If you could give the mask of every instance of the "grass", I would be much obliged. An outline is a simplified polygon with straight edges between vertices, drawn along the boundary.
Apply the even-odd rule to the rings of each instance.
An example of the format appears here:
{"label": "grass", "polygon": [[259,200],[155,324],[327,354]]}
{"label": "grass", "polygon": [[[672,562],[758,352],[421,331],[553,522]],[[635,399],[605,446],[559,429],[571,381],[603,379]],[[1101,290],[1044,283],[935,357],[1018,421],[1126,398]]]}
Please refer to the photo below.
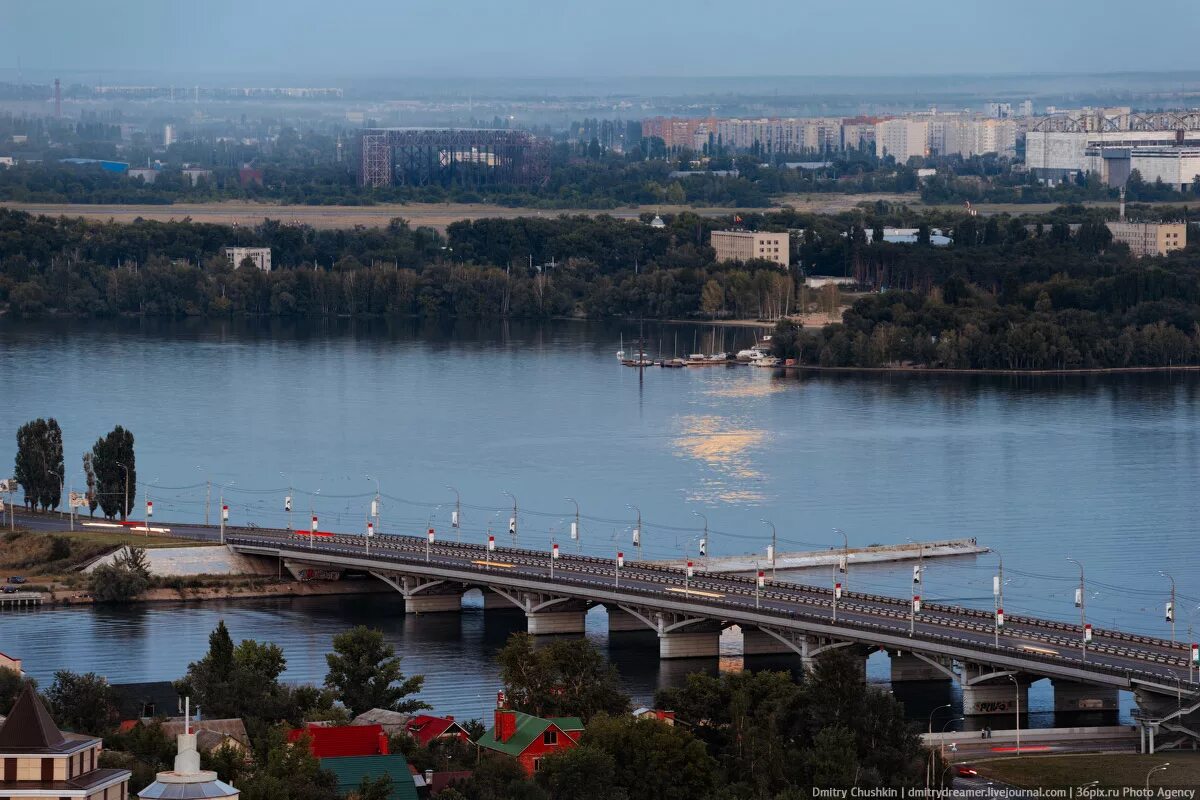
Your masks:
{"label": "grass", "polygon": [[147,537],[124,531],[86,532],[48,532],[18,531],[3,533],[0,538],[0,570],[10,574],[37,575],[46,576],[63,574],[84,563],[123,545],[130,544],[143,547],[192,546],[203,544],[188,540],[162,536]]}
{"label": "grass", "polygon": [[1064,788],[1077,787],[1095,780],[1099,781],[1098,788],[1145,788],[1148,769],[1170,762],[1170,767],[1164,771],[1157,771],[1151,777],[1151,787],[1200,787],[1200,752],[1168,752],[1154,755],[1115,753],[1020,757],[973,763],[982,776],[1021,788]]}

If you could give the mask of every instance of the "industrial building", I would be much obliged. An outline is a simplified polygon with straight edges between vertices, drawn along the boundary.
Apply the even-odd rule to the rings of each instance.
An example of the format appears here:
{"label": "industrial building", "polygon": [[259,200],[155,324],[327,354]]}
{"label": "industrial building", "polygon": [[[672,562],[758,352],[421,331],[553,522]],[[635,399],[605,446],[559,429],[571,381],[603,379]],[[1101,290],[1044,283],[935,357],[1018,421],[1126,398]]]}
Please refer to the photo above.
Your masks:
{"label": "industrial building", "polygon": [[1187,223],[1146,223],[1121,220],[1114,222],[1108,222],[1107,226],[1113,236],[1113,242],[1126,244],[1134,256],[1138,258],[1155,255],[1165,255],[1169,252],[1186,248]]}
{"label": "industrial building", "polygon": [[549,176],[549,156],[547,144],[525,131],[493,129],[377,128],[362,130],[359,139],[359,183],[364,186],[381,187],[396,185],[481,185],[502,183],[529,186],[543,183]]}
{"label": "industrial building", "polygon": [[[1175,168],[1171,166],[1170,148],[1200,148],[1200,112],[1133,114],[1120,109],[1054,115],[1039,120],[1026,134],[1025,164],[1039,179],[1058,180],[1076,173],[1093,171],[1102,174],[1114,168],[1119,178],[1126,165],[1104,163],[1110,149],[1112,159],[1133,158],[1143,151],[1158,150],[1157,154],[1148,156],[1146,168],[1161,169],[1166,177],[1178,177],[1173,168],[1185,171],[1192,166],[1184,153],[1179,155]],[[1181,180],[1169,182],[1182,184],[1191,182],[1191,176],[1184,175]],[[1123,179],[1111,185],[1123,185]],[[1140,168],[1130,163],[1129,169]]]}
{"label": "industrial building", "polygon": [[233,269],[239,269],[246,259],[250,259],[254,264],[256,268],[264,272],[272,272],[271,249],[267,247],[252,247],[226,246],[224,250],[227,260]]}
{"label": "industrial building", "polygon": [[716,261],[721,262],[737,262],[742,263],[754,260],[768,260],[787,268],[790,262],[789,235],[785,233],[754,232],[738,230],[712,231],[710,243],[716,253]]}
{"label": "industrial building", "polygon": [[1178,191],[1187,191],[1200,180],[1200,146],[1160,147],[1111,147],[1091,146],[1086,151],[1090,171],[1097,173],[1105,184],[1111,187],[1123,186],[1135,169],[1144,181],[1151,183],[1158,181]]}

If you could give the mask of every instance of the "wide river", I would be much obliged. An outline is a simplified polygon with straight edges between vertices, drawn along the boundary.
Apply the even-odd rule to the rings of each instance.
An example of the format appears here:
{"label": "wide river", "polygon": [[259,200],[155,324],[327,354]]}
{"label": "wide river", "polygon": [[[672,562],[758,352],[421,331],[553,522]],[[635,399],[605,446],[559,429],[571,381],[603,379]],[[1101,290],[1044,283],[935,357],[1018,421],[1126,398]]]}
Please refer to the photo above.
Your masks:
{"label": "wide river", "polygon": [[[614,351],[637,335],[637,325],[373,322],[24,322],[0,318],[0,464],[13,463],[16,427],[35,416],[55,416],[63,427],[69,484],[82,485],[81,455],[98,437],[119,423],[136,433],[139,504],[148,486],[160,519],[203,520],[209,483],[212,520],[223,496],[234,524],[286,525],[283,497],[294,495],[297,528],[311,507],[326,528],[360,531],[378,481],[383,531],[446,530],[459,491],[464,535],[482,542],[489,527],[505,535],[515,495],[522,543],[535,548],[566,539],[577,501],[582,515],[582,547],[592,553],[628,550],[635,505],[642,509],[645,557],[694,555],[707,516],[711,553],[764,553],[774,522],[782,551],[840,547],[842,528],[853,545],[970,536],[1004,554],[1006,610],[1079,620],[1072,596],[1080,576],[1068,556],[1085,565],[1088,621],[1167,636],[1163,610],[1173,574],[1179,585],[1178,636],[1187,637],[1200,601],[1200,555],[1195,529],[1200,509],[1200,379],[1192,375],[1046,378],[799,374],[741,367],[636,370],[619,366]],[[405,620],[398,597],[315,599],[45,611],[0,616],[0,650],[25,658],[26,669],[45,682],[57,668],[99,671],[115,682],[174,679],[205,650],[207,632],[223,617],[236,637],[275,641],[286,650],[291,680],[321,680],[330,637],[360,621],[383,628],[405,658],[406,671],[427,674],[426,697],[442,711],[477,716],[495,694],[494,651],[520,621],[481,613]],[[995,556],[931,560],[926,567],[925,597],[990,607]],[[660,666],[651,649],[610,650],[631,692],[643,700],[686,667]],[[712,348],[710,328],[646,325],[645,338],[667,353]],[[853,587],[904,596],[910,588],[908,565],[852,574]],[[752,331],[730,329],[714,335],[729,350],[753,343]],[[887,658],[876,654],[868,667],[873,680],[886,680]],[[590,617],[594,638],[607,646],[602,616]],[[1031,707],[1044,710],[1051,694],[1035,686]],[[801,579],[829,582],[825,571]]]}

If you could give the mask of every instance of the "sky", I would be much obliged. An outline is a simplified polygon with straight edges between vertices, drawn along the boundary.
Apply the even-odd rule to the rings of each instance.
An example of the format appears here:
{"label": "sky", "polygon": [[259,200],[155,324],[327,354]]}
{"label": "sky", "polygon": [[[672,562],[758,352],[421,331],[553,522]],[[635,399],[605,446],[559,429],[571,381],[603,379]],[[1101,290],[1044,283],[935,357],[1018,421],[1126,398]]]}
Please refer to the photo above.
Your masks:
{"label": "sky", "polygon": [[73,75],[82,80],[136,74],[167,79],[237,76],[271,77],[290,85],[395,76],[464,77],[686,77],[781,75],[823,76],[1058,73],[1192,70],[1200,26],[1196,0],[1160,0],[1142,5],[1112,0],[955,0],[758,0],[752,3],[648,0],[422,0],[0,0],[0,79],[12,80],[19,65],[24,76]]}

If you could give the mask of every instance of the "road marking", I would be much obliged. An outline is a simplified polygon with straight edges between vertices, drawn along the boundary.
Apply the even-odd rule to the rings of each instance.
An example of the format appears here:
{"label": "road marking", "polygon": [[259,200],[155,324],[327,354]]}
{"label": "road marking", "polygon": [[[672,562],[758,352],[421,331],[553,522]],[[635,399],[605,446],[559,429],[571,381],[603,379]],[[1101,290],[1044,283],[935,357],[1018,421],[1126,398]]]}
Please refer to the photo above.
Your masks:
{"label": "road marking", "polygon": [[119,529],[126,527],[116,523],[85,522],[84,522],[80,524],[85,527],[110,528],[110,529],[114,528]]}
{"label": "road marking", "polygon": [[665,591],[670,592],[713,598],[724,598],[725,594],[692,589],[685,589],[677,587],[668,587]]}
{"label": "road marking", "polygon": [[511,563],[492,561],[478,560],[474,560],[470,563],[487,567],[493,567],[509,569],[516,567]]}
{"label": "road marking", "polygon": [[1059,656],[1062,654],[1054,649],[1027,644],[1021,644],[1020,648],[1024,650],[1052,656]]}

